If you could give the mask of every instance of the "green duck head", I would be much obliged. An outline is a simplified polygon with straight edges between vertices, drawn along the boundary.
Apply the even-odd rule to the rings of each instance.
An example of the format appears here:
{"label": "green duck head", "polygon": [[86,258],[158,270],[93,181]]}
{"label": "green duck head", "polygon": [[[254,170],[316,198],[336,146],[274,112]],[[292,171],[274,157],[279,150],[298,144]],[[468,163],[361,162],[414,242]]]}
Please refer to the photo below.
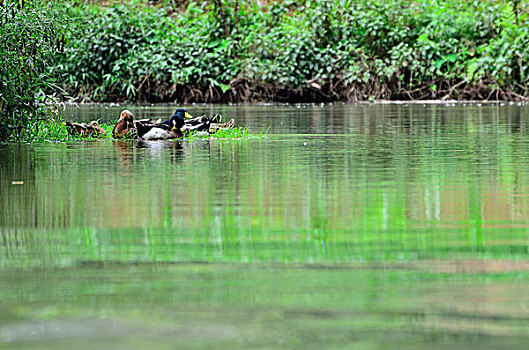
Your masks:
{"label": "green duck head", "polygon": [[174,114],[170,119],[169,122],[173,129],[173,130],[178,129],[178,130],[182,128],[184,126],[185,122],[185,118],[190,118],[190,116],[188,112],[184,109],[177,109]]}

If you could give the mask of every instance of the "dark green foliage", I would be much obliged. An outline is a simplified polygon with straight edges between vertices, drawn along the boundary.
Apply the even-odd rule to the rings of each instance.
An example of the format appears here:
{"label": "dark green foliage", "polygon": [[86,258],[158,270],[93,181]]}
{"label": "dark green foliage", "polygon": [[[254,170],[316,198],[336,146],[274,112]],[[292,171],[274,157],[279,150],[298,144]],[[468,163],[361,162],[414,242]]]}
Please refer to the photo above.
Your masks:
{"label": "dark green foliage", "polygon": [[50,73],[50,60],[54,51],[58,51],[63,47],[67,23],[65,17],[65,8],[52,1],[32,0],[34,1],[0,1],[0,141],[4,141],[10,138],[19,138],[25,129],[31,125],[43,111],[45,104],[56,104],[55,96],[46,94],[56,91],[54,83],[55,79]]}
{"label": "dark green foliage", "polygon": [[198,3],[190,2],[185,10],[173,11],[170,1],[157,7],[140,2],[127,3],[105,8],[87,5],[76,8],[78,31],[71,37],[64,56],[59,57],[58,73],[67,77],[63,87],[86,100],[177,101],[234,102],[260,100],[311,101],[386,99],[516,99],[528,97],[529,33],[528,6],[526,2],[496,1],[422,1],[395,0],[353,1],[345,0],[269,1],[214,0]]}

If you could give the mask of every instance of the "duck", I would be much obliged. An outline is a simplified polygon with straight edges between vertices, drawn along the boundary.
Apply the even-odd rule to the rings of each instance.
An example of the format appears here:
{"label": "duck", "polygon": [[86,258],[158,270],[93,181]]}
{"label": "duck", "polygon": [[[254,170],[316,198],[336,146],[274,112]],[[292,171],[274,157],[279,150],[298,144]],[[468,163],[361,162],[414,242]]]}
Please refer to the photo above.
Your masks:
{"label": "duck", "polygon": [[195,131],[199,134],[201,133],[208,134],[212,134],[216,133],[219,129],[230,129],[234,127],[235,121],[234,119],[230,119],[227,123],[222,123],[222,114],[216,114],[211,118],[204,116],[190,119],[185,121],[185,124],[181,131],[185,134],[191,131]]}
{"label": "duck", "polygon": [[209,133],[212,134],[216,133],[218,130],[223,129],[231,129],[235,125],[235,121],[232,117],[229,121],[225,123],[221,123],[222,119],[222,115],[218,114],[214,117],[215,122],[211,122],[209,129]]}
{"label": "duck", "polygon": [[222,128],[232,128],[235,122],[233,118],[229,122],[221,124],[222,118],[222,114],[216,114],[211,118],[204,116],[190,119],[185,121],[185,124],[181,131],[186,134],[192,131],[196,132],[199,134],[203,133],[206,134],[212,134]]}
{"label": "duck", "polygon": [[83,123],[78,123],[65,121],[64,124],[66,127],[68,134],[75,136],[82,135],[87,133],[87,124]]}
{"label": "duck", "polygon": [[184,125],[181,130],[184,134],[188,134],[188,133],[193,131],[198,133],[202,132],[206,132],[209,130],[210,122],[211,124],[211,119],[205,116],[201,116],[199,117],[193,118],[185,121]]}
{"label": "duck", "polygon": [[63,123],[66,125],[68,133],[73,136],[91,137],[95,137],[106,134],[106,131],[101,127],[99,125],[97,121],[92,121],[88,124],[84,123],[80,123],[70,122],[67,121]]}
{"label": "duck", "polygon": [[115,138],[123,138],[131,135],[134,129],[133,114],[128,110],[123,110],[120,115],[120,117],[116,123],[112,131],[112,136]]}
{"label": "duck", "polygon": [[106,131],[99,125],[98,121],[91,121],[89,125],[89,128],[92,128],[92,136],[97,135],[95,136],[102,135],[106,135]]}
{"label": "duck", "polygon": [[181,108],[176,110],[169,120],[158,123],[154,123],[147,120],[135,121],[134,126],[136,129],[138,138],[144,140],[163,140],[183,137],[183,134],[181,130],[185,123],[184,119],[190,117],[189,113],[184,109]]}

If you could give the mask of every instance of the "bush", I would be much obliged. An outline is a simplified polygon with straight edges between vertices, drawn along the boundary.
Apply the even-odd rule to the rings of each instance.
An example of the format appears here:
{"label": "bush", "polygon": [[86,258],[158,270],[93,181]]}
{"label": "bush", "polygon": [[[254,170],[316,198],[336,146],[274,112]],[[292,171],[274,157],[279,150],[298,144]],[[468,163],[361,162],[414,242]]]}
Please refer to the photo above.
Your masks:
{"label": "bush", "polygon": [[32,0],[34,1],[0,1],[0,72],[0,141],[4,141],[10,138],[18,139],[26,128],[42,114],[46,103],[53,102],[53,93],[56,89],[51,71],[51,63],[52,53],[61,49],[64,43],[67,22],[64,8],[54,1]]}
{"label": "bush", "polygon": [[359,2],[347,0],[264,1],[217,0],[198,3],[190,2],[185,10],[177,11],[171,8],[171,0],[164,6],[154,6],[136,1],[103,8],[98,5],[83,5],[76,8],[77,17],[76,28],[65,49],[66,55],[60,56],[56,72],[68,77],[63,83],[63,88],[87,101],[125,100],[134,101],[161,101],[232,102],[260,100],[315,101],[384,99],[503,99],[528,97],[529,31],[527,9],[515,1],[416,1],[402,0]]}

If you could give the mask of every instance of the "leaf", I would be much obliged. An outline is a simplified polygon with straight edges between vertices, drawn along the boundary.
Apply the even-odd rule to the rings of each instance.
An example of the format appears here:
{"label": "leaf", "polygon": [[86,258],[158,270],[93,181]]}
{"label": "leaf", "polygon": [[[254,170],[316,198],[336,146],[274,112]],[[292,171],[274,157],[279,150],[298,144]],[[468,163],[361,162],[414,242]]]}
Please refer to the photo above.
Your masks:
{"label": "leaf", "polygon": [[225,84],[220,83],[218,84],[222,91],[222,93],[224,93],[230,88],[229,85],[225,85]]}

